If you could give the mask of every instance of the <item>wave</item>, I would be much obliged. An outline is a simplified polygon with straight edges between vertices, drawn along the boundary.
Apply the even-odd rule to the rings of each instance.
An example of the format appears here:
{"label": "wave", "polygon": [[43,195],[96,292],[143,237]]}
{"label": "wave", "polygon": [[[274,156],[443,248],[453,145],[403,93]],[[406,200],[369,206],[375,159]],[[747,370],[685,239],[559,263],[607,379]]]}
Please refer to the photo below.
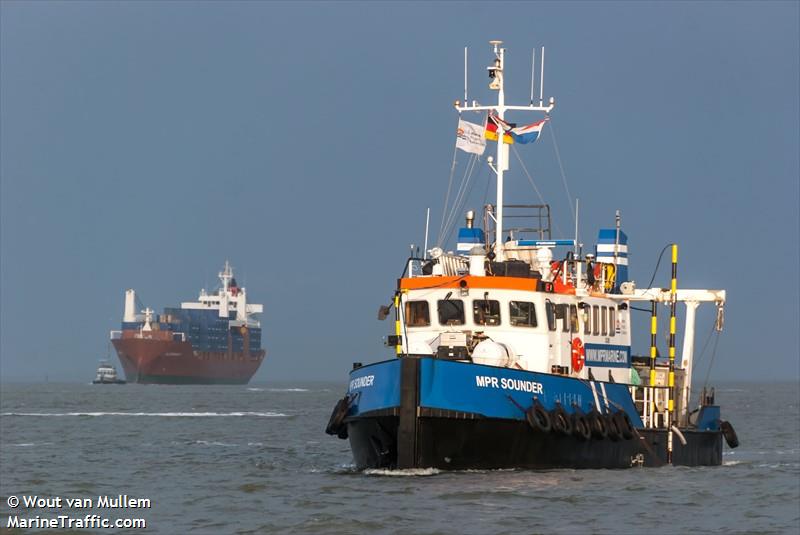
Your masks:
{"label": "wave", "polygon": [[393,470],[387,469],[367,469],[363,471],[363,474],[373,476],[408,477],[431,476],[436,475],[441,473],[441,470],[434,468],[420,468],[416,469],[397,469]]}
{"label": "wave", "polygon": [[252,387],[247,389],[248,391],[259,392],[309,392],[310,390],[302,388],[256,388]]}
{"label": "wave", "polygon": [[211,446],[217,446],[234,447],[238,446],[238,444],[218,442],[216,441],[197,440],[193,443],[200,445]]}
{"label": "wave", "polygon": [[117,416],[158,417],[170,417],[174,418],[193,417],[287,417],[288,415],[282,413],[272,412],[259,412],[247,411],[245,412],[229,412],[225,413],[211,412],[83,412],[49,413],[13,412],[5,412],[0,414],[0,416],[45,417],[83,416],[88,417]]}

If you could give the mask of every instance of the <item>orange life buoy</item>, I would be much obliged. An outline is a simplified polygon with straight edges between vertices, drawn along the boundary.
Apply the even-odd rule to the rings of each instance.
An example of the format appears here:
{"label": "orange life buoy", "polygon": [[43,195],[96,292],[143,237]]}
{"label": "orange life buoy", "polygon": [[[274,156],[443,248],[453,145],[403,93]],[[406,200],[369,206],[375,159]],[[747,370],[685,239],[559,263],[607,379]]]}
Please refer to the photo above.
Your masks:
{"label": "orange life buoy", "polygon": [[575,372],[580,372],[584,366],[585,362],[585,351],[584,346],[580,338],[575,337],[572,341],[572,350],[571,354],[572,360],[572,367]]}

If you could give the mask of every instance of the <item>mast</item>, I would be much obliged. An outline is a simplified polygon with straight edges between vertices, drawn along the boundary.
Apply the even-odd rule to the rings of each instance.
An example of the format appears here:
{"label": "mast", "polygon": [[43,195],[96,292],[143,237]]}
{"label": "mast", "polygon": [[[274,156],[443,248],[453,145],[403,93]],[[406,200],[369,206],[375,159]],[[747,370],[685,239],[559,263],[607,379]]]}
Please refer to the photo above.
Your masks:
{"label": "mast", "polygon": [[[500,262],[504,261],[504,250],[502,237],[503,229],[503,190],[504,186],[503,173],[508,167],[508,147],[504,142],[505,133],[502,128],[498,126],[497,155],[497,165],[496,169],[497,179],[497,200],[495,250],[496,257]],[[503,121],[505,117],[505,103],[503,77],[504,49],[499,47],[502,41],[489,41],[493,46],[496,57],[495,62],[495,70],[488,66],[489,74],[493,81],[490,85],[490,89],[498,88],[498,117]]]}
{"label": "mast", "polygon": [[[532,104],[525,106],[506,105],[504,91],[504,61],[505,49],[501,47],[503,41],[494,40],[490,41],[495,57],[494,61],[487,69],[491,82],[488,88],[498,92],[497,105],[481,106],[474,99],[471,104],[466,101],[462,104],[459,100],[455,102],[455,107],[458,112],[469,111],[478,112],[482,111],[489,112],[494,111],[501,122],[505,120],[506,111],[536,111],[548,114],[555,106],[555,99],[551,97],[547,106],[543,106],[543,83],[544,49],[541,50],[542,59],[540,63],[542,70],[540,78],[540,98],[538,107]],[[503,237],[503,199],[504,171],[509,170],[509,153],[508,146],[503,140],[506,130],[498,126],[497,152],[496,166],[492,163],[492,157],[487,158],[488,163],[497,176],[496,211],[495,256],[498,261],[505,260]]]}
{"label": "mast", "polygon": [[226,260],[223,270],[217,274],[223,285],[223,292],[226,293],[228,292],[230,282],[233,277],[233,272],[228,260]]}

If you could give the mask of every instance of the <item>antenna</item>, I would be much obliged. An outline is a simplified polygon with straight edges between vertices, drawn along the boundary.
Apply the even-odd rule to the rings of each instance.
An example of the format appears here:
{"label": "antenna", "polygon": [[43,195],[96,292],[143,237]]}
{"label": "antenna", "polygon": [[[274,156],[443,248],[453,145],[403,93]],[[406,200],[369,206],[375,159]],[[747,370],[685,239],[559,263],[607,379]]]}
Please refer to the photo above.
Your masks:
{"label": "antenna", "polygon": [[531,84],[530,101],[531,105],[533,105],[534,97],[534,84],[535,62],[535,49],[532,49],[532,56],[531,79]]}
{"label": "antenna", "polygon": [[467,82],[467,66],[468,64],[467,59],[468,51],[468,47],[464,47],[464,100],[465,106],[468,101]]}
{"label": "antenna", "polygon": [[575,236],[574,253],[578,254],[579,233],[578,228],[579,230],[579,198],[576,198],[575,207]]}
{"label": "antenna", "polygon": [[[428,206],[426,213],[425,236],[423,254],[423,260],[426,260],[427,258],[428,236],[429,226],[430,209]],[[466,52],[466,47],[465,50]]]}
{"label": "antenna", "polygon": [[[503,41],[494,40],[490,42],[495,57],[487,69],[490,80],[489,88],[497,92],[497,103],[490,105],[480,105],[475,101],[471,104],[455,101],[454,105],[459,114],[465,111],[474,112],[488,112],[496,115],[500,121],[504,121],[506,111],[524,111],[550,113],[555,106],[555,99],[551,98],[546,106],[542,105],[544,101],[543,84],[544,50],[542,46],[539,105],[534,105],[533,96],[535,65],[535,49],[533,53],[532,66],[531,101],[529,105],[506,105],[503,85],[504,71],[504,57],[505,49],[501,47]],[[497,260],[502,262],[505,258],[503,237],[503,192],[504,180],[503,173],[509,169],[508,145],[504,141],[505,128],[498,128],[496,161],[492,156],[486,157],[486,162],[495,174],[497,179],[497,186],[495,212],[493,219],[496,223],[495,228],[495,242],[494,247]],[[487,236],[487,244],[491,243]]]}
{"label": "antenna", "polygon": [[540,85],[539,104],[540,108],[543,104],[543,92],[544,70],[545,50],[543,46],[541,48],[540,77]]}

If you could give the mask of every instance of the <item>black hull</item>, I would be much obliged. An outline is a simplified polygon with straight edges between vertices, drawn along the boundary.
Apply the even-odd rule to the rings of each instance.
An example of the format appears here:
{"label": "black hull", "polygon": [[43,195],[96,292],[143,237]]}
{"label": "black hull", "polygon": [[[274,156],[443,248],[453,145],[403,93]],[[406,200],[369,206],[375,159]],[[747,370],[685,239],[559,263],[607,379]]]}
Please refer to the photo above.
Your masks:
{"label": "black hull", "polygon": [[[357,468],[434,468],[451,470],[520,468],[529,469],[573,468],[617,469],[638,466],[661,466],[667,463],[667,434],[665,430],[637,430],[638,436],[628,440],[592,439],[585,440],[552,432],[544,433],[532,429],[525,421],[478,418],[471,419],[439,417],[417,417],[417,439],[415,445],[398,443],[399,416],[377,415],[356,418],[347,423],[349,439]],[[682,430],[687,445],[682,444],[677,436],[673,435],[673,465],[708,466],[720,465],[722,461],[722,432]],[[405,463],[398,454],[405,448],[412,448]]]}
{"label": "black hull", "polygon": [[[419,359],[405,358],[401,368],[400,407],[352,416],[344,420],[357,469],[388,468],[392,469],[433,468],[453,470],[522,468],[529,469],[574,468],[617,469],[635,466],[662,466],[668,462],[667,442],[669,433],[664,429],[638,429],[628,440],[617,435],[616,440],[608,437],[587,439],[573,434],[566,435],[554,430],[548,431],[534,430],[526,420],[484,417],[477,414],[419,407]],[[672,465],[713,466],[722,464],[722,431],[680,430],[687,444],[683,445],[677,434],[673,434]]]}

